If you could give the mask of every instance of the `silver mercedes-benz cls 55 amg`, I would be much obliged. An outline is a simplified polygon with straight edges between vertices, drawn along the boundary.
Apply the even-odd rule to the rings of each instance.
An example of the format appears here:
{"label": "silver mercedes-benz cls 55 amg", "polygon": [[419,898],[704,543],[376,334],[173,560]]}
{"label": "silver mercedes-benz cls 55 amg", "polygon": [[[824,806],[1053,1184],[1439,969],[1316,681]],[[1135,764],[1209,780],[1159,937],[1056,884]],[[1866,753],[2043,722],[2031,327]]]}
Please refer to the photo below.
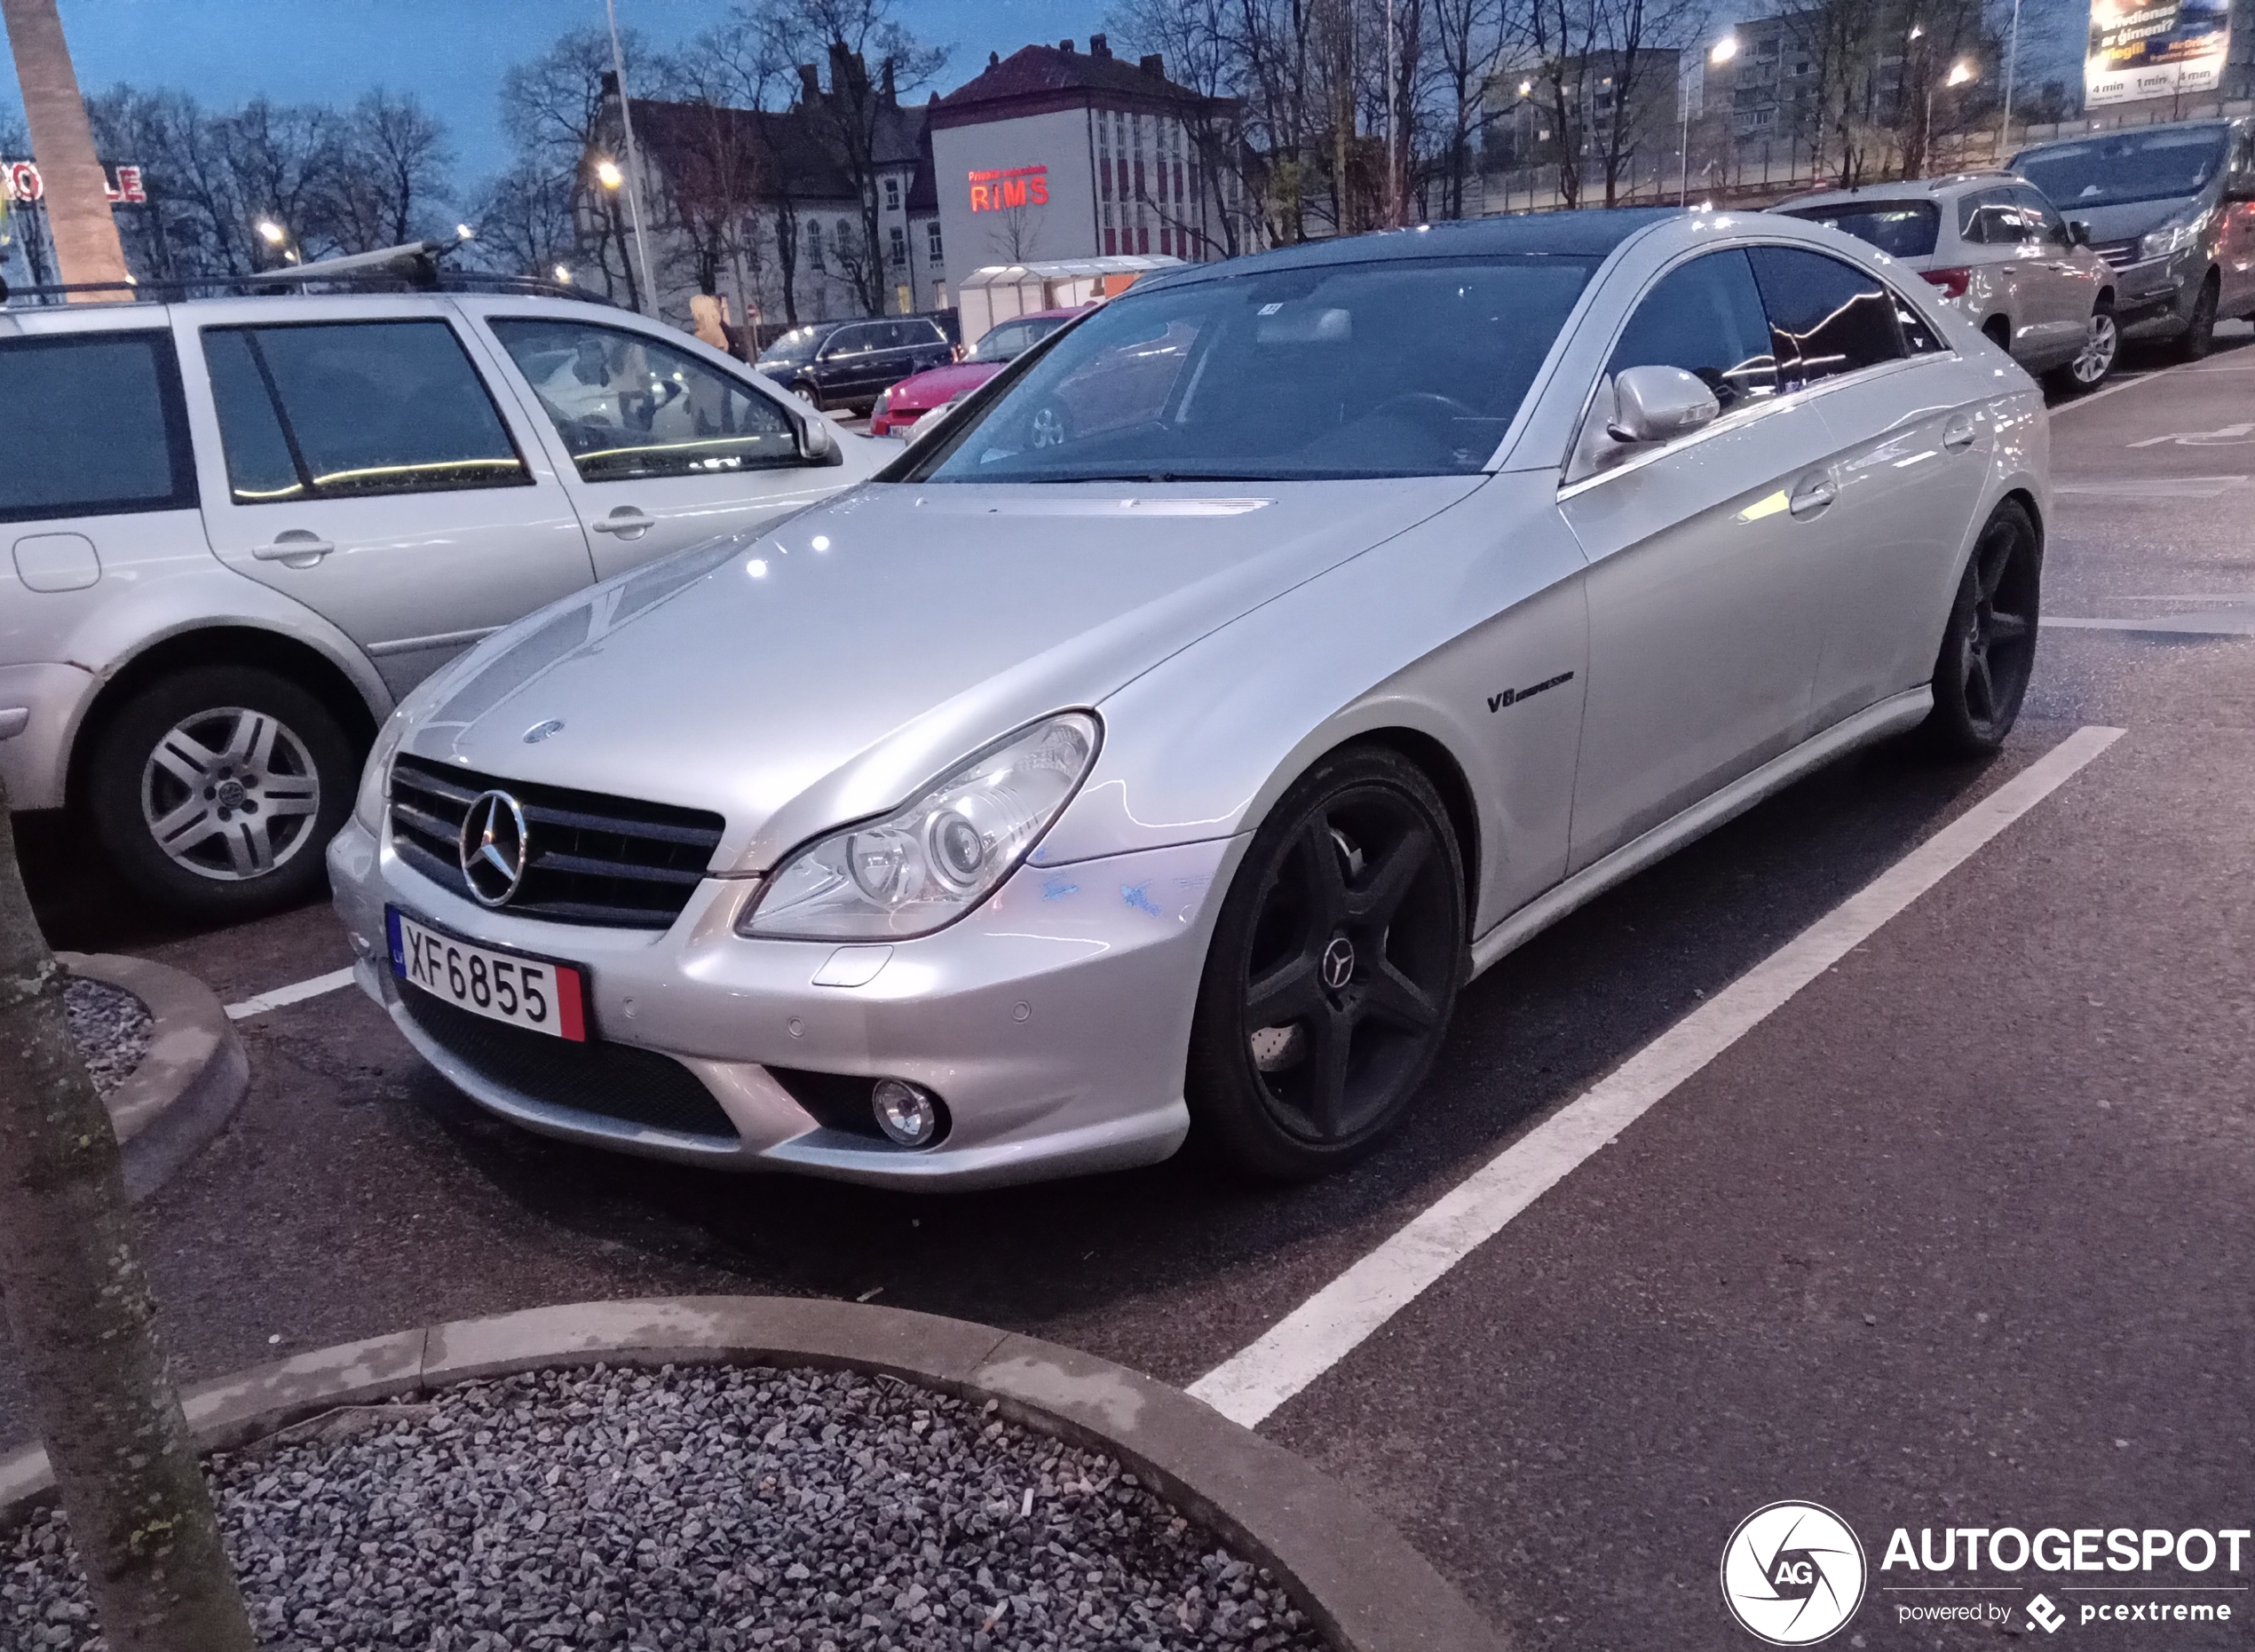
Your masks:
{"label": "silver mercedes-benz cls 55 amg", "polygon": [[477,1102],[536,1131],[686,1162],[923,1186],[981,1186],[1159,1160],[1196,1133],[1253,1173],[1303,1177],[1352,1161],[1413,1106],[1461,984],[1549,921],[1816,765],[1901,731],[1961,757],[1993,751],[2015,720],[2035,649],[2046,490],[2047,415],[2022,369],[1870,246],[1776,216],[1641,211],[1498,219],[1309,245],[1150,278],[1017,360],[869,482],[766,531],[692,549],[548,608],[492,638],[416,690],[383,731],[329,866],[364,986],[427,1059]]}

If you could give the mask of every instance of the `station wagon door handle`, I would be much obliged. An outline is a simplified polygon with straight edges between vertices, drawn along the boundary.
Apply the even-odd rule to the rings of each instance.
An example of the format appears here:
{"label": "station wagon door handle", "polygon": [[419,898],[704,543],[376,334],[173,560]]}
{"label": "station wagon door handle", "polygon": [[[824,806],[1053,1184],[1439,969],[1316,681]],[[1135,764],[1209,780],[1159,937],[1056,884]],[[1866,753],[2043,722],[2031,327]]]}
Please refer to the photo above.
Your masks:
{"label": "station wagon door handle", "polygon": [[311,567],[334,550],[335,544],[302,529],[280,533],[273,543],[253,547],[253,558],[264,562],[279,561],[294,567]]}
{"label": "station wagon door handle", "polygon": [[1805,478],[1795,488],[1789,503],[1790,514],[1796,518],[1805,518],[1821,513],[1837,499],[1839,492],[1838,484],[1829,474]]}
{"label": "station wagon door handle", "polygon": [[590,524],[594,531],[616,534],[625,539],[637,538],[655,525],[655,519],[632,507],[620,507],[608,516],[596,520]]}
{"label": "station wagon door handle", "polygon": [[1942,437],[1942,444],[1945,449],[1953,453],[1961,452],[1972,445],[1976,437],[1976,427],[1974,419],[1968,415],[1960,415],[1951,419],[1945,426]]}

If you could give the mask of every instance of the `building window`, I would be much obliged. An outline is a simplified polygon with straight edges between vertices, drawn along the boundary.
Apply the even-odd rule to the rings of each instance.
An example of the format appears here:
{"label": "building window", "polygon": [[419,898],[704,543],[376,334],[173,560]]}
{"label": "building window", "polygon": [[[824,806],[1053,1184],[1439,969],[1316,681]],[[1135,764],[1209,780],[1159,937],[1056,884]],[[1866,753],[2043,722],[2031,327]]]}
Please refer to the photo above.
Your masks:
{"label": "building window", "polygon": [[933,282],[933,309],[945,311],[948,306],[948,298],[946,283],[942,281]]}
{"label": "building window", "polygon": [[888,177],[883,179],[885,207],[888,211],[896,211],[899,209],[900,202],[899,183],[897,178]]}
{"label": "building window", "polygon": [[826,270],[825,257],[819,220],[808,220],[805,228],[805,241],[809,265],[814,271]]}
{"label": "building window", "polygon": [[911,286],[906,281],[897,284],[895,290],[896,304],[898,312],[906,315],[913,312],[913,296]]}
{"label": "building window", "polygon": [[927,223],[928,260],[936,266],[944,262],[941,226],[938,219],[933,219]]}
{"label": "building window", "polygon": [[905,228],[897,225],[890,227],[889,235],[890,260],[896,266],[905,266],[908,258],[906,234]]}

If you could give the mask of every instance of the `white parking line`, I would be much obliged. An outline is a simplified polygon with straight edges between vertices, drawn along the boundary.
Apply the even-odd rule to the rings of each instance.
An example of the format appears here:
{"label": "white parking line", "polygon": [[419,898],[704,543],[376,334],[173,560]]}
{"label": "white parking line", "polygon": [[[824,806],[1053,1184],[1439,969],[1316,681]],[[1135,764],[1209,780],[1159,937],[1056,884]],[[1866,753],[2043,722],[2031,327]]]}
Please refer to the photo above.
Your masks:
{"label": "white parking line", "polygon": [[348,967],[316,977],[277,988],[226,1007],[226,1014],[232,1019],[239,1020],[336,991],[352,984],[354,970]]}
{"label": "white parking line", "polygon": [[1255,1426],[1341,1359],[1544,1193],[2083,768],[2124,733],[2119,728],[2084,726],[1624,1063],[1621,1066],[1501,1152],[1251,1344],[1191,1385],[1189,1391],[1240,1425]]}

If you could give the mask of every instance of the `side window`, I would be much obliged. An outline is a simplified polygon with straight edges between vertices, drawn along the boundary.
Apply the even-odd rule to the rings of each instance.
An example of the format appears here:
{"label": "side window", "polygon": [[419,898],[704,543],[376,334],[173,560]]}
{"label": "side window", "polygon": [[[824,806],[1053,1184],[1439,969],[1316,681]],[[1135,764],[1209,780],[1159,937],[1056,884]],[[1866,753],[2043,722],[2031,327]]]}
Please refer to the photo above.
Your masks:
{"label": "side window", "polygon": [[432,320],[303,324],[205,329],[202,341],[212,377],[233,498],[241,504],[530,485],[532,479],[480,378],[448,324]]}
{"label": "side window", "polygon": [[1915,357],[1942,353],[1946,347],[1913,305],[1898,292],[1889,289],[1906,354]]}
{"label": "side window", "polygon": [[834,360],[858,356],[869,351],[874,345],[873,330],[866,326],[850,326],[838,328],[825,343],[819,353],[822,359]]}
{"label": "side window", "polygon": [[15,339],[0,344],[0,408],[5,408],[8,462],[0,468],[0,520],[10,521],[193,508],[198,501],[172,341],[160,332]]}
{"label": "side window", "polygon": [[2069,243],[2065,222],[2049,201],[2032,186],[2016,186],[2011,192],[2012,200],[2019,208],[2033,235],[2058,247],[2067,247]]}
{"label": "side window", "polygon": [[1905,356],[1893,298],[1883,281],[1830,256],[1800,249],[1771,246],[1751,249],[1748,253],[1768,314],[1781,390],[1789,391]]}
{"label": "side window", "polygon": [[1968,242],[1982,245],[2018,240],[2016,224],[2008,224],[2004,189],[1990,189],[1967,194],[1958,203],[1960,238]]}
{"label": "side window", "polygon": [[920,347],[947,344],[946,336],[937,324],[927,319],[919,319],[905,323],[910,333],[910,342]]}
{"label": "side window", "polygon": [[567,320],[495,318],[489,326],[528,381],[571,453],[581,478],[590,482],[732,473],[795,463],[801,459],[796,435],[788,417],[773,401],[736,378],[654,338],[627,330]]}
{"label": "side window", "polygon": [[1700,257],[1670,272],[1641,300],[1606,368],[1609,375],[1636,366],[1660,365],[1683,368],[1707,383],[1726,412],[1775,394],[1777,382],[1768,320],[1746,252],[1733,249]]}

